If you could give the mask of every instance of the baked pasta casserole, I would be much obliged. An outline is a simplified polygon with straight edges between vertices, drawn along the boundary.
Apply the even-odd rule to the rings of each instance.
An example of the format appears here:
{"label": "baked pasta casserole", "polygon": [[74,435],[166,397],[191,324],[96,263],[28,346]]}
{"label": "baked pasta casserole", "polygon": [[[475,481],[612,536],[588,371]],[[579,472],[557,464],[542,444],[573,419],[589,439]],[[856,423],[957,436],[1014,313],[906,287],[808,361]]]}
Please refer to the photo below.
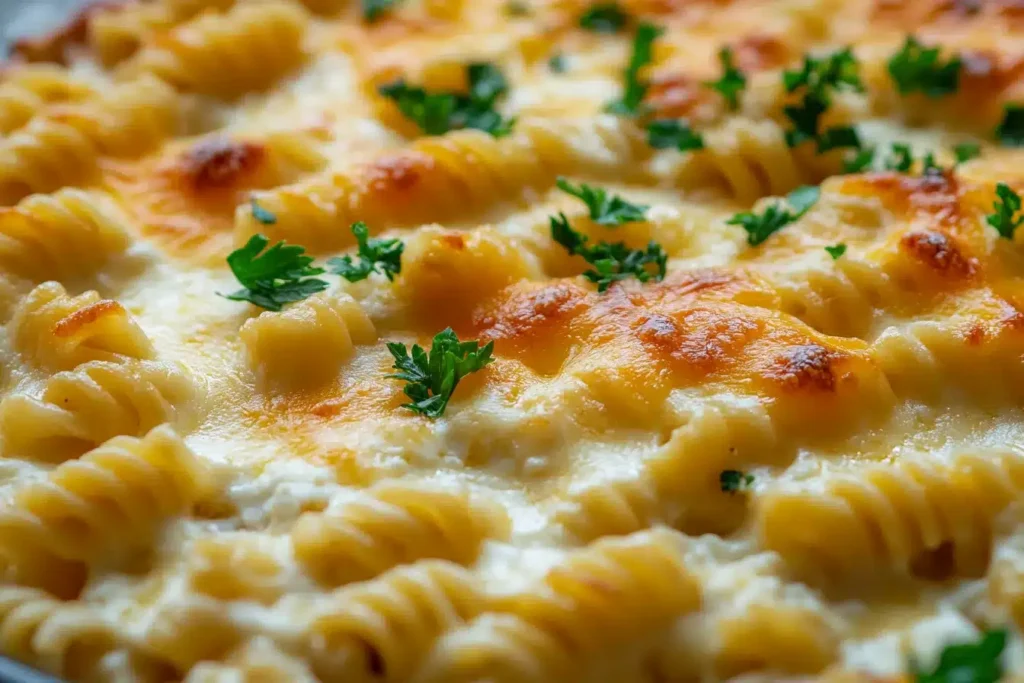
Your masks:
{"label": "baked pasta casserole", "polygon": [[988,683],[1024,675],[1024,251],[1024,5],[1010,0],[118,0],[93,3],[53,34],[18,41],[0,76],[0,653],[70,681],[165,683],[703,683],[749,681]]}

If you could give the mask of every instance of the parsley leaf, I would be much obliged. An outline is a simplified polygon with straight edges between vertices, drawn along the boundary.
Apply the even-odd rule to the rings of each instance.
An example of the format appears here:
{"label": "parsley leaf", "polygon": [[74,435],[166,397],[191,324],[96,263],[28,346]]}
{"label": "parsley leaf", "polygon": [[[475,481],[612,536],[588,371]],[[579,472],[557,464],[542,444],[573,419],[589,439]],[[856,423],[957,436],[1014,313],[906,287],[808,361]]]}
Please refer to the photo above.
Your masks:
{"label": "parsley leaf", "polygon": [[785,202],[777,202],[768,206],[761,215],[751,212],[738,213],[728,220],[727,224],[740,225],[747,233],[747,241],[750,246],[757,246],[761,244],[777,231],[801,217],[812,207],[817,200],[820,192],[816,186],[804,186],[794,190],[786,197]]}
{"label": "parsley leaf", "polygon": [[752,485],[754,481],[754,475],[737,470],[723,470],[720,474],[719,478],[720,488],[722,492],[731,493],[741,492],[749,489]]}
{"label": "parsley leaf", "polygon": [[954,56],[944,63],[940,57],[940,47],[925,47],[912,36],[907,36],[903,47],[888,62],[888,71],[900,94],[904,95],[918,91],[931,98],[937,98],[954,93],[958,89],[960,72],[962,64],[959,56]]}
{"label": "parsley leaf", "polygon": [[1019,147],[1024,146],[1024,105],[1006,105],[1004,108],[1004,117],[996,131],[996,135],[1003,145],[1011,147]]}
{"label": "parsley leaf", "polygon": [[243,288],[224,297],[232,300],[247,301],[270,311],[280,311],[283,304],[299,301],[327,288],[328,283],[320,279],[308,277],[324,273],[322,268],[312,267],[313,258],[305,255],[305,248],[295,245],[287,245],[282,241],[264,251],[270,241],[265,236],[258,234],[252,236],[245,246],[232,252],[227,258],[227,263]]}
{"label": "parsley leaf", "polygon": [[722,66],[723,75],[717,80],[704,82],[705,85],[719,92],[733,110],[737,109],[739,105],[738,97],[746,85],[746,77],[734,64],[732,49],[724,47],[718,52],[718,58]]}
{"label": "parsley leaf", "polygon": [[648,23],[642,23],[638,26],[634,39],[631,60],[625,72],[625,85],[622,98],[609,103],[606,108],[609,112],[626,116],[632,116],[641,113],[641,104],[647,90],[647,84],[640,80],[640,73],[643,68],[652,61],[653,55],[652,47],[654,42],[664,29]]}
{"label": "parsley leaf", "polygon": [[858,73],[859,65],[849,47],[821,58],[805,56],[802,68],[797,71],[784,71],[783,76],[784,85],[789,94],[804,89],[803,99],[799,104],[784,106],[783,111],[794,127],[786,132],[786,142],[791,148],[810,140],[815,140],[819,154],[837,148],[849,147],[860,148],[860,141],[855,128],[848,126],[837,126],[821,131],[821,118],[831,104],[831,92],[842,90],[864,91]]}
{"label": "parsley leaf", "polygon": [[[652,278],[658,281],[662,280],[666,272],[668,256],[659,245],[652,240],[645,249],[630,249],[623,243],[612,243],[600,242],[595,245],[588,245],[588,238],[572,228],[564,214],[559,213],[558,217],[550,217],[552,239],[564,247],[571,254],[581,256],[595,268],[582,273],[584,277],[596,284],[599,292],[605,292],[613,282],[634,277],[641,282],[647,282]],[[650,271],[649,266],[654,266],[654,272]]]}
{"label": "parsley leaf", "polygon": [[401,272],[401,258],[404,248],[403,241],[396,239],[368,239],[368,228],[364,222],[357,222],[350,227],[357,240],[359,263],[354,263],[351,255],[329,259],[327,264],[330,272],[337,274],[351,282],[359,281],[367,278],[374,271],[384,274],[391,282],[395,275]]}
{"label": "parsley leaf", "polygon": [[507,16],[512,17],[521,17],[528,16],[532,13],[529,4],[524,0],[507,0],[504,9]]}
{"label": "parsley leaf", "polygon": [[590,219],[601,225],[613,227],[626,223],[645,220],[645,212],[649,206],[633,204],[616,195],[610,195],[602,188],[595,187],[582,183],[578,186],[574,186],[565,178],[559,177],[556,182],[558,188],[565,192],[582,200],[588,206]]}
{"label": "parsley leaf", "polygon": [[393,6],[398,4],[401,0],[362,0],[362,9],[364,20],[368,22],[376,21],[380,16],[393,8]]}
{"label": "parsley leaf", "polygon": [[255,198],[252,198],[250,202],[252,215],[254,219],[263,224],[268,225],[276,223],[277,219],[275,214],[260,206]]}
{"label": "parsley leaf", "polygon": [[956,159],[956,164],[961,164],[978,157],[982,154],[980,144],[973,142],[967,142],[955,145],[953,149]]}
{"label": "parsley leaf", "polygon": [[593,5],[579,17],[579,26],[591,32],[614,34],[623,29],[628,20],[628,15],[620,8],[616,2],[607,2]]}
{"label": "parsley leaf", "polygon": [[994,204],[994,213],[986,217],[986,222],[998,231],[1001,237],[1012,240],[1016,229],[1024,222],[1024,216],[1019,216],[1022,205],[1021,197],[1005,183],[998,183],[996,189],[997,198]]}
{"label": "parsley leaf", "polygon": [[911,672],[917,683],[995,683],[1002,678],[1003,672],[1001,657],[1006,645],[1008,635],[1006,629],[996,629],[985,632],[977,642],[952,644],[944,647],[937,663],[932,671],[925,671],[912,659],[910,665]]}
{"label": "parsley leaf", "polygon": [[698,133],[693,131],[686,122],[669,119],[654,120],[647,125],[648,143],[651,147],[658,149],[665,149],[672,148],[682,151],[698,150],[704,148],[703,137]]}
{"label": "parsley leaf", "polygon": [[508,85],[502,73],[496,66],[486,63],[472,63],[467,66],[468,94],[448,92],[431,93],[420,87],[409,85],[402,79],[380,86],[377,92],[394,101],[400,112],[415,123],[426,135],[441,135],[452,130],[469,128],[485,131],[496,137],[500,137],[510,132],[515,119],[505,119],[494,108],[497,99],[507,91]]}
{"label": "parsley leaf", "polygon": [[831,256],[833,260],[837,260],[845,253],[847,249],[847,245],[842,243],[838,244],[824,247],[825,251]]}
{"label": "parsley leaf", "polygon": [[548,66],[553,73],[565,73],[568,69],[568,61],[565,55],[561,53],[557,53],[548,59]]}
{"label": "parsley leaf", "polygon": [[412,345],[411,356],[404,343],[388,342],[387,348],[395,360],[393,367],[397,372],[386,377],[406,382],[404,393],[413,401],[402,406],[417,413],[433,418],[441,416],[460,380],[467,375],[482,369],[493,361],[493,341],[480,348],[478,341],[461,342],[450,327],[434,336],[429,353],[417,344]]}

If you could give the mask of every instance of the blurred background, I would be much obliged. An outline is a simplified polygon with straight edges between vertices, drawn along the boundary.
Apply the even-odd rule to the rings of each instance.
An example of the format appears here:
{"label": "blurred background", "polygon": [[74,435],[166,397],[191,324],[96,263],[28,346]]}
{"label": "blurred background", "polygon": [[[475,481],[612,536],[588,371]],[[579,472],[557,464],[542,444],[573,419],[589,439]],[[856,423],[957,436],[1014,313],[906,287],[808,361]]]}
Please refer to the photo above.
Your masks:
{"label": "blurred background", "polygon": [[0,0],[0,48],[5,57],[10,44],[14,39],[28,35],[37,35],[48,31],[56,26],[76,8],[85,4],[84,0]]}

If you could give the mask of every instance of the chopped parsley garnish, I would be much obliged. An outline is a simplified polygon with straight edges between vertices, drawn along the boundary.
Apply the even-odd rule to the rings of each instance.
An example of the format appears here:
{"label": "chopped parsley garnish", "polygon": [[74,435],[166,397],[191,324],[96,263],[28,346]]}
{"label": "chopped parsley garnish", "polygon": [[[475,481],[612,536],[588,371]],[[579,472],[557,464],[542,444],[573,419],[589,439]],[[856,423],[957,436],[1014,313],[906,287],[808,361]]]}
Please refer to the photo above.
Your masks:
{"label": "chopped parsley garnish", "polygon": [[975,642],[951,644],[944,647],[934,668],[930,671],[923,670],[916,661],[911,660],[910,665],[911,673],[917,683],[995,683],[1001,679],[1004,673],[1001,658],[1007,642],[1008,634],[1005,629],[988,630]]}
{"label": "chopped parsley garnish", "polygon": [[1024,105],[1006,105],[1004,108],[1004,117],[996,131],[996,135],[1001,143],[1006,146],[1013,147],[1017,147],[1024,146]]}
{"label": "chopped parsley garnish", "polygon": [[277,219],[275,214],[260,206],[255,198],[252,198],[250,202],[252,215],[257,221],[265,225],[268,225],[276,223]]}
{"label": "chopped parsley garnish", "polygon": [[944,62],[940,57],[940,47],[925,47],[912,36],[908,36],[902,48],[888,62],[888,71],[900,94],[904,95],[914,92],[920,92],[931,98],[939,98],[957,91],[959,84],[959,78],[962,64],[959,56],[955,56]]}
{"label": "chopped parsley garnish", "polygon": [[474,63],[467,66],[468,94],[445,92],[431,93],[420,87],[407,85],[403,79],[378,87],[380,94],[394,101],[400,112],[416,124],[426,135],[441,135],[452,130],[469,128],[485,131],[496,137],[509,134],[515,119],[505,119],[495,108],[496,100],[508,90],[506,79],[495,65],[484,63]]}
{"label": "chopped parsley garnish", "polygon": [[899,172],[908,172],[912,167],[914,162],[912,149],[909,145],[902,143],[892,143],[890,154],[882,161],[884,169]]}
{"label": "chopped parsley garnish", "polygon": [[565,215],[560,213],[557,217],[550,217],[551,237],[571,254],[581,256],[595,268],[582,273],[584,277],[596,284],[599,292],[605,292],[613,282],[634,277],[641,282],[647,282],[652,278],[658,281],[662,280],[666,272],[667,264],[667,255],[657,243],[651,241],[645,249],[631,249],[623,243],[600,242],[595,245],[588,245],[588,238],[571,227]]}
{"label": "chopped parsley garnish", "polygon": [[703,149],[704,145],[702,136],[691,129],[688,124],[682,121],[671,119],[654,120],[647,125],[648,143],[651,147],[658,149],[676,149],[680,151],[686,151]]}
{"label": "chopped parsley garnish", "polygon": [[794,127],[786,132],[786,141],[791,148],[807,141],[815,141],[819,154],[833,149],[848,147],[860,148],[860,141],[855,128],[848,126],[836,126],[821,131],[821,118],[830,105],[832,92],[843,90],[864,91],[858,73],[859,65],[849,47],[821,58],[805,56],[802,68],[797,71],[784,71],[783,80],[786,91],[792,93],[803,89],[803,99],[799,104],[785,106],[783,111]]}
{"label": "chopped parsley garnish", "polygon": [[838,244],[824,247],[825,251],[831,256],[833,260],[837,260],[843,255],[844,255],[847,249],[847,245],[843,243]]}
{"label": "chopped parsley garnish", "polygon": [[[915,164],[912,147],[905,143],[892,143],[887,149],[886,154],[881,154],[879,148],[871,147],[860,150],[856,156],[845,162],[845,172],[850,173],[884,170],[905,173],[910,173]],[[921,159],[921,173],[925,175],[942,173],[946,170],[936,162],[934,152],[928,151]],[[963,146],[958,146],[953,149],[959,164],[962,159],[970,158],[980,152],[978,146],[972,143],[968,143]]]}
{"label": "chopped parsley garnish", "polygon": [[750,212],[738,213],[728,220],[727,224],[740,225],[747,233],[747,241],[750,246],[759,246],[773,234],[782,228],[803,216],[816,202],[820,193],[819,189],[815,186],[804,186],[794,190],[786,196],[785,202],[777,202],[770,205],[760,214]]}
{"label": "chopped parsley garnish", "polygon": [[737,470],[723,470],[720,474],[719,478],[720,488],[722,492],[731,493],[735,493],[747,490],[753,485],[754,479],[754,475]]}
{"label": "chopped parsley garnish", "polygon": [[551,71],[555,73],[565,73],[568,69],[568,61],[565,55],[561,53],[558,53],[549,58],[548,65]]}
{"label": "chopped parsley garnish", "polygon": [[719,92],[733,110],[737,109],[739,105],[738,97],[746,85],[746,77],[734,64],[732,49],[724,47],[718,52],[718,58],[722,66],[722,75],[718,80],[705,82],[705,85]]}
{"label": "chopped parsley garnish", "polygon": [[1022,205],[1021,197],[1005,183],[998,183],[996,189],[997,198],[994,204],[994,213],[986,216],[986,222],[994,228],[1001,237],[1012,240],[1016,229],[1024,222],[1024,216],[1019,216]]}
{"label": "chopped parsley garnish", "polygon": [[504,9],[507,16],[514,17],[520,17],[529,16],[531,12],[529,4],[524,0],[507,0]]}
{"label": "chopped parsley garnish", "polygon": [[350,227],[357,240],[359,262],[355,263],[350,255],[330,259],[327,264],[330,272],[337,274],[351,282],[363,280],[375,271],[385,275],[390,282],[401,270],[401,258],[404,248],[403,241],[396,239],[368,239],[368,226],[362,222],[357,222]]}
{"label": "chopped parsley garnish", "polygon": [[964,163],[980,156],[981,154],[981,148],[980,144],[972,142],[956,144],[953,149],[956,159],[957,164]]}
{"label": "chopped parsley garnish", "polygon": [[556,182],[558,188],[567,193],[580,199],[588,206],[590,219],[603,226],[614,227],[625,223],[645,220],[645,211],[650,207],[630,203],[617,195],[609,195],[606,190],[582,183],[578,186],[574,186],[565,178],[559,177]]}
{"label": "chopped parsley garnish", "polygon": [[406,382],[404,393],[413,401],[402,406],[417,413],[433,418],[441,416],[460,380],[467,375],[482,369],[493,361],[493,341],[480,348],[478,341],[461,342],[450,327],[434,336],[429,353],[417,344],[412,345],[411,356],[404,343],[388,342],[387,348],[395,360],[393,367],[397,372],[386,377]]}
{"label": "chopped parsley garnish", "polygon": [[591,32],[614,34],[624,28],[628,20],[628,16],[619,6],[616,2],[607,2],[593,5],[579,17],[579,26]]}
{"label": "chopped parsley garnish", "polygon": [[607,104],[607,110],[612,113],[627,116],[633,116],[641,113],[641,103],[647,91],[647,84],[640,79],[640,72],[653,58],[652,46],[657,37],[663,32],[661,28],[648,23],[641,23],[638,27],[634,38],[631,58],[624,77],[625,84],[622,98]]}
{"label": "chopped parsley garnish", "polygon": [[305,255],[305,249],[297,245],[287,245],[282,241],[264,251],[270,241],[265,236],[258,234],[252,236],[244,247],[233,251],[227,258],[228,265],[243,288],[224,297],[237,301],[247,301],[270,311],[280,311],[283,304],[302,300],[327,288],[328,282],[312,277],[324,273],[324,269],[310,266],[314,259]]}
{"label": "chopped parsley garnish", "polygon": [[372,22],[376,20],[383,14],[392,9],[394,5],[396,5],[402,0],[362,0],[362,9],[364,20],[368,22]]}

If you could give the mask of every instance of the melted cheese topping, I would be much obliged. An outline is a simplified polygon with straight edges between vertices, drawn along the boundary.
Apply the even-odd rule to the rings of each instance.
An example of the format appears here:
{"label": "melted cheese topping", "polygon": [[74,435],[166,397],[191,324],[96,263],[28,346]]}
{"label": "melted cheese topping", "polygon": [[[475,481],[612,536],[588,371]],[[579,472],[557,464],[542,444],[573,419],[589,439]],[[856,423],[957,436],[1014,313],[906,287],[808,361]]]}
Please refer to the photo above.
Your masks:
{"label": "melted cheese topping", "polygon": [[[993,139],[1006,105],[1023,101],[1024,16],[1012,3],[866,0],[623,0],[629,24],[615,35],[581,30],[585,1],[402,0],[368,23],[356,3],[340,0],[157,0],[146,3],[96,3],[54,35],[21,42],[0,79],[0,311],[3,321],[0,418],[0,651],[78,681],[714,681],[732,679],[906,680],[910,658],[932,667],[945,644],[974,640],[985,629],[1010,628],[1003,667],[1024,673],[1024,550],[1017,502],[1024,491],[1024,232],[1003,240],[987,223],[998,181],[1024,189],[1020,154]],[[917,159],[930,150],[946,171],[842,173],[842,153],[787,147],[781,69],[845,44],[854,47],[865,92],[837,94],[825,122],[856,125],[866,144],[911,143]],[[405,243],[400,275],[350,283],[328,274],[329,290],[271,313],[217,295],[239,289],[224,258],[256,232],[303,246],[320,261],[354,251],[353,222]],[[376,89],[398,77],[431,90],[464,91],[470,62],[496,63],[510,83],[497,107],[517,121],[508,137],[467,130],[427,137]],[[461,338],[494,342],[495,362],[461,381],[442,417],[433,420],[408,411],[386,342],[423,343],[450,325]],[[603,110],[620,93],[637,21],[665,27],[643,76],[650,116],[687,119],[704,137],[704,149],[684,153],[648,147],[642,125]],[[620,280],[603,293],[580,275],[590,266],[552,241],[548,218],[562,211],[589,240],[661,245],[670,257],[663,281]],[[939,98],[897,92],[885,65],[910,33],[962,59],[958,91]],[[807,183],[821,185],[815,207],[755,248],[731,219]],[[560,174],[648,206],[645,219],[609,229],[588,219],[580,202],[554,188]],[[720,48],[730,47],[748,82],[735,111],[711,88]],[[982,157],[953,168],[952,145],[978,140]],[[754,476],[749,489],[724,491],[721,477],[731,469]]]}

